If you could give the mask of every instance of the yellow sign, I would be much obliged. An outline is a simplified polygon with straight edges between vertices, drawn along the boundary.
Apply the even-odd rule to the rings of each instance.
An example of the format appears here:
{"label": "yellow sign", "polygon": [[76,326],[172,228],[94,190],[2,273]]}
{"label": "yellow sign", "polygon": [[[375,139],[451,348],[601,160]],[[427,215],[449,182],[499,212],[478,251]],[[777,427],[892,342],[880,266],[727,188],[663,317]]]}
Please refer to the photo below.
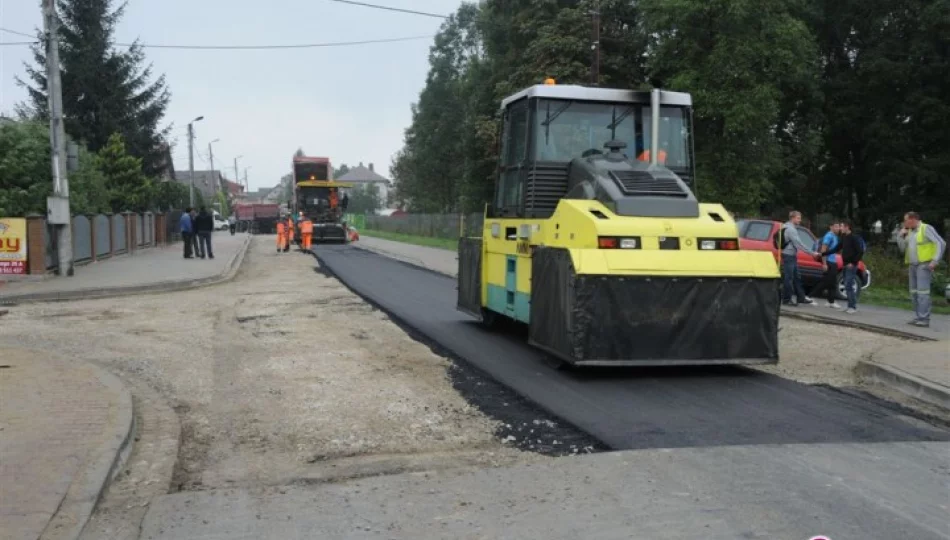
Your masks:
{"label": "yellow sign", "polygon": [[26,220],[22,218],[0,218],[0,275],[21,274],[26,274],[27,250]]}

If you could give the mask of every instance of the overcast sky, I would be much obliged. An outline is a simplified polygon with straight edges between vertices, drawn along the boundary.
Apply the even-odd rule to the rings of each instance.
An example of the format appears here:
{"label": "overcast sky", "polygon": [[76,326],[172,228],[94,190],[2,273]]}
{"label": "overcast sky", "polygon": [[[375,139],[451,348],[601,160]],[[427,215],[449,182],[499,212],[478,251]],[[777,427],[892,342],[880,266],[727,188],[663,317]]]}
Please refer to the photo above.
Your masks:
{"label": "overcast sky", "polygon": [[[387,176],[391,158],[401,148],[403,131],[410,123],[410,104],[416,101],[425,81],[431,38],[412,41],[329,48],[257,51],[236,50],[218,51],[145,49],[156,74],[165,73],[172,98],[164,120],[173,127],[175,169],[188,170],[186,124],[202,114],[206,119],[196,124],[196,169],[207,169],[208,142],[214,140],[215,167],[233,178],[233,159],[238,156],[241,175],[247,166],[251,189],[273,186],[289,171],[293,152],[300,146],[309,155],[330,157],[333,164],[375,163],[377,172]],[[147,44],[210,45],[292,44],[349,41],[435,35],[442,21],[438,19],[366,8],[324,0],[131,0],[116,33],[116,42],[140,41]],[[12,114],[15,104],[26,99],[26,92],[15,84],[15,77],[24,75],[23,62],[33,60],[26,46],[0,46],[0,113]],[[0,0],[0,27],[30,33],[42,24],[39,0]],[[462,0],[367,0],[373,3],[443,14],[454,12]],[[0,32],[0,42],[24,41],[23,37]]]}

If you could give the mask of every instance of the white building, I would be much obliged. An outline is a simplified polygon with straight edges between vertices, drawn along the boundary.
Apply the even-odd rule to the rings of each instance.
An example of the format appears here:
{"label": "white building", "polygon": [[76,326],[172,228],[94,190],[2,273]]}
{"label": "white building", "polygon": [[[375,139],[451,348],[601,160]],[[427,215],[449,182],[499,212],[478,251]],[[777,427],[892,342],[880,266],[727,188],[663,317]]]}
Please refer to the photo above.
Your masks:
{"label": "white building", "polygon": [[353,184],[355,189],[363,189],[370,185],[376,185],[379,190],[380,199],[384,207],[387,206],[389,194],[391,187],[391,181],[375,172],[373,163],[369,163],[367,168],[362,162],[359,165],[351,169],[345,174],[334,180]]}

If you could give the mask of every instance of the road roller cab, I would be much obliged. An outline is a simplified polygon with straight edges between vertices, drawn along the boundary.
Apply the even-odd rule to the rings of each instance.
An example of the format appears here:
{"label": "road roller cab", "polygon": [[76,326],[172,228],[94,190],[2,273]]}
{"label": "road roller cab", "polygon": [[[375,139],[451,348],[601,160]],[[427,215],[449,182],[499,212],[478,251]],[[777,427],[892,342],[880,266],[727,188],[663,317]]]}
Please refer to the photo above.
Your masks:
{"label": "road roller cab", "polygon": [[531,343],[572,364],[595,365],[744,364],[777,362],[778,267],[768,253],[739,250],[737,226],[723,205],[699,203],[694,194],[695,171],[690,94],[656,90],[649,92],[545,84],[528,88],[503,100],[503,144],[495,197],[486,210],[482,237],[460,239],[458,308],[487,322],[501,316],[528,324]]}

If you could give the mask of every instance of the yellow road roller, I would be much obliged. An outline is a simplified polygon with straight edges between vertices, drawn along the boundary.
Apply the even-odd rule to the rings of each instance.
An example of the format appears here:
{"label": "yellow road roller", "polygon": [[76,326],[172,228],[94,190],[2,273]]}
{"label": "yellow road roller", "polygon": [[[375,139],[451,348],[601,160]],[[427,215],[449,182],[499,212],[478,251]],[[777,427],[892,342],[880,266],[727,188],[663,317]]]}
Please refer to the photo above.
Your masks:
{"label": "yellow road roller", "polygon": [[659,90],[639,91],[554,84],[551,80],[518,92],[502,101],[503,134],[498,177],[493,201],[486,208],[481,238],[465,237],[459,242],[458,309],[489,325],[504,317],[529,325],[529,342],[562,362],[580,366],[629,366],[765,364],[778,362],[779,270],[770,252],[740,250],[736,224],[722,204],[699,202],[694,194],[695,164],[692,134],[692,100],[690,94]]}

